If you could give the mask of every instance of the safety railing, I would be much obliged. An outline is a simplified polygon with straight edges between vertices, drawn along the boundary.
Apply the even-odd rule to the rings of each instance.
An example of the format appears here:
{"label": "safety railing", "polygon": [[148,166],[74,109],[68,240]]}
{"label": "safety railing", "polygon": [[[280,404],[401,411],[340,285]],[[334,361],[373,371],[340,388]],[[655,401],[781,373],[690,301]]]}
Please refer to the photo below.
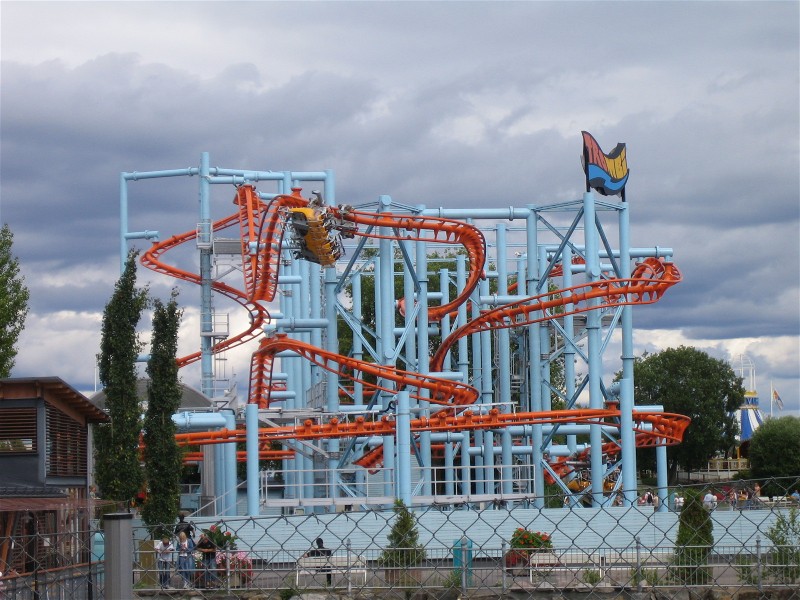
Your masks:
{"label": "safety railing", "polygon": [[[562,591],[595,592],[658,590],[659,597],[677,599],[692,590],[716,590],[729,595],[745,591],[763,595],[779,589],[781,598],[800,600],[800,503],[792,497],[800,478],[758,482],[762,495],[751,494],[751,503],[739,504],[739,491],[756,489],[756,482],[737,481],[696,488],[678,487],[669,489],[670,498],[707,498],[709,504],[701,508],[710,535],[703,544],[685,540],[681,530],[681,512],[642,505],[594,508],[571,506],[539,509],[531,503],[467,503],[438,506],[413,506],[404,516],[401,509],[342,512],[321,507],[305,514],[246,517],[191,517],[195,542],[205,530],[221,541],[205,561],[193,551],[191,560],[179,564],[177,552],[166,565],[157,563],[152,530],[134,519],[126,539],[131,539],[132,561],[120,566],[111,559],[118,549],[102,541],[109,531],[76,532],[71,540],[68,535],[0,538],[0,543],[11,549],[4,575],[0,580],[0,598],[38,599],[45,598],[103,600],[109,573],[132,583],[134,596],[183,597],[183,587],[194,587],[191,598],[244,597],[254,590],[285,597],[303,591],[335,590],[341,595],[377,598],[400,596],[420,590],[436,597],[500,597],[506,594]],[[541,547],[519,548],[519,539],[536,539]],[[93,557],[94,562],[77,562],[83,557]],[[116,564],[123,572],[106,570]]]}

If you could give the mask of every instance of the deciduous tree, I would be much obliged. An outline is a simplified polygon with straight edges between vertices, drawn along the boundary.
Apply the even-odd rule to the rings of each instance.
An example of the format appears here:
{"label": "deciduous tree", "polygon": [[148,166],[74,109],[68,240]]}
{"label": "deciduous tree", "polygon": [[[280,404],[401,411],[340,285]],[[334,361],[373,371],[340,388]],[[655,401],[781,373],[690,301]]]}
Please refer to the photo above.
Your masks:
{"label": "deciduous tree", "polygon": [[18,260],[12,253],[13,234],[7,224],[0,229],[0,377],[10,377],[17,353],[16,344],[23,329],[28,310],[29,291],[24,284],[24,278],[20,273]]}
{"label": "deciduous tree", "polygon": [[[665,412],[685,415],[693,419],[680,445],[667,447],[670,481],[676,480],[678,467],[689,471],[706,466],[707,462],[716,452],[729,450],[734,445],[738,427],[734,414],[744,401],[744,390],[741,381],[727,362],[713,358],[704,352],[691,347],[680,346],[636,359],[634,370],[635,400],[637,405],[662,405]],[[654,458],[650,450],[638,463],[641,468]]]}
{"label": "deciduous tree", "polygon": [[787,416],[776,419],[768,419],[756,430],[750,441],[749,455],[751,466],[751,474],[757,478],[800,477],[800,418],[792,416]]}

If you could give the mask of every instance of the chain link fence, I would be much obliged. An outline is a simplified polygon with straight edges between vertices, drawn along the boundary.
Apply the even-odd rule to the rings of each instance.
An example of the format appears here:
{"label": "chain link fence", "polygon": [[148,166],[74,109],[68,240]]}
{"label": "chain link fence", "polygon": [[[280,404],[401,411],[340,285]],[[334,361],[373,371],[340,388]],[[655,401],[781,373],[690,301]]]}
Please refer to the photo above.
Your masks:
{"label": "chain link fence", "polygon": [[[155,544],[146,528],[134,520],[132,529],[133,563],[129,568],[135,597],[247,598],[283,598],[315,594],[365,598],[439,598],[568,597],[578,593],[582,598],[644,595],[660,598],[683,598],[717,592],[729,597],[775,597],[800,600],[800,501],[791,496],[800,490],[800,478],[761,482],[762,495],[754,494],[756,483],[742,481],[670,488],[669,505],[638,504],[634,506],[534,508],[521,502],[513,506],[438,505],[412,508],[406,529],[399,528],[400,516],[393,508],[253,517],[191,518],[196,542],[204,529],[229,545],[208,554],[206,561],[196,551],[179,563],[175,552],[168,562],[157,562]],[[103,530],[60,535],[49,540],[13,539],[17,562],[28,569],[5,574],[0,581],[0,598],[85,600],[106,599],[105,568],[114,549],[106,547]],[[689,510],[682,498],[700,497],[712,526],[713,542],[679,545],[680,510]],[[511,546],[517,530],[529,531],[547,547],[525,548]],[[42,556],[24,556],[25,548],[48,548]],[[74,557],[89,555],[93,559],[79,564]]]}

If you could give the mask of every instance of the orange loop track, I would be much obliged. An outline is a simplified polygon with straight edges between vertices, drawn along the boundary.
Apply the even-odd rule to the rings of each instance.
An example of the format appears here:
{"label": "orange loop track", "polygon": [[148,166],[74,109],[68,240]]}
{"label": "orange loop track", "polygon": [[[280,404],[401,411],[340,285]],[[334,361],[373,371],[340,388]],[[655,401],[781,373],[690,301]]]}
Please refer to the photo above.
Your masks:
{"label": "orange loop track", "polygon": [[[250,314],[250,326],[244,331],[215,345],[213,349],[215,353],[223,351],[245,343],[259,336],[264,324],[269,318],[269,314],[266,308],[255,302],[248,300],[247,296],[240,291],[222,282],[212,282],[212,289],[242,305]],[[200,275],[172,266],[160,260],[164,254],[182,244],[190,241],[198,237],[195,230],[174,236],[162,242],[156,242],[142,255],[141,260],[142,265],[156,272],[170,276],[177,279],[200,285],[201,281]],[[213,231],[224,229],[235,223],[239,217],[237,213],[213,223]],[[183,367],[200,359],[201,355],[199,351],[177,359],[178,366]]]}
{"label": "orange loop track", "polygon": [[[432,358],[430,367],[433,372],[442,371],[447,353],[460,338],[478,332],[493,329],[518,327],[578,313],[624,305],[647,304],[655,302],[673,285],[681,281],[681,274],[674,264],[653,258],[648,258],[639,263],[629,279],[605,279],[527,298],[487,311],[456,330],[443,341]],[[383,463],[383,449],[378,445],[354,462],[362,467],[375,468]],[[550,314],[547,310],[558,307],[567,309],[563,312]],[[600,302],[590,304],[594,298]]]}
{"label": "orange loop track", "polygon": [[[426,431],[452,431],[502,428],[517,425],[574,424],[592,424],[615,427],[619,427],[620,410],[610,409],[592,409],[513,413],[501,413],[495,408],[484,414],[474,414],[469,410],[457,416],[442,410],[428,418],[411,419],[411,430],[415,433]],[[259,430],[259,442],[264,443],[287,440],[305,440],[367,436],[386,436],[395,434],[395,420],[385,415],[374,421],[361,416],[355,417],[352,422],[341,422],[337,417],[324,424],[308,419],[301,425],[264,428]],[[686,416],[668,413],[637,412],[633,415],[637,447],[678,444],[691,420]],[[244,442],[246,438],[246,429],[222,429],[217,431],[182,433],[175,435],[180,445],[187,445]]]}
{"label": "orange loop track", "polygon": [[[484,274],[483,270],[486,258],[486,243],[482,232],[474,226],[458,221],[440,218],[399,216],[388,213],[372,213],[357,211],[342,214],[342,219],[370,227],[368,232],[357,231],[356,235],[365,237],[399,239],[413,241],[423,241],[454,244],[460,244],[466,249],[469,262],[469,273],[464,287],[452,301],[428,309],[428,316],[430,321],[439,321],[467,300],[477,286]],[[393,236],[382,235],[370,232],[373,227],[381,227],[395,229],[398,233]],[[402,235],[402,230],[409,233]],[[430,237],[421,234],[428,233]]]}
{"label": "orange loop track", "polygon": [[[658,301],[669,288],[681,280],[681,273],[674,264],[653,258],[648,258],[638,264],[630,279],[604,279],[519,300],[485,312],[456,330],[444,340],[431,361],[431,370],[438,371],[442,369],[446,355],[459,338],[478,332],[495,329],[526,326],[535,323],[594,310],[626,305],[650,304]],[[566,309],[556,314],[545,312],[556,307]],[[600,303],[588,304],[592,299],[598,299]]]}
{"label": "orange loop track", "polygon": [[[276,294],[281,248],[286,226],[286,209],[309,206],[309,200],[301,196],[299,188],[294,188],[291,195],[278,195],[268,203],[263,202],[252,185],[243,185],[238,190],[234,203],[238,205],[247,298],[252,301],[259,300],[272,301]],[[438,321],[466,300],[476,287],[483,274],[486,255],[486,244],[482,232],[474,226],[456,220],[428,217],[401,216],[388,213],[375,213],[330,207],[333,213],[342,220],[365,226],[367,231],[356,230],[354,234],[364,237],[436,242],[448,244],[461,244],[466,250],[470,266],[469,273],[465,287],[452,301],[429,309],[429,320]],[[395,230],[395,235],[385,235],[373,232],[374,228],[386,228]]]}
{"label": "orange loop track", "polygon": [[[363,361],[329,352],[307,343],[289,338],[283,333],[262,340],[260,347],[253,355],[251,372],[258,372],[267,382],[270,377],[275,354],[284,351],[292,351],[317,365],[352,381],[364,385],[365,389],[385,391],[392,394],[396,393],[396,388],[378,382],[392,382],[399,387],[409,388],[411,398],[447,405],[469,405],[475,402],[479,395],[478,390],[467,384],[402,370],[392,367]],[[270,385],[262,384],[257,387],[258,395],[254,396],[251,388],[250,402],[258,402],[260,408],[267,408],[270,403],[269,393]],[[370,375],[376,378],[377,382],[362,378]],[[427,390],[429,396],[421,395],[422,390]],[[355,372],[361,373],[359,377],[354,376]]]}
{"label": "orange loop track", "polygon": [[[620,412],[616,409],[593,409],[516,413],[501,413],[495,409],[480,415],[466,409],[480,397],[477,389],[466,384],[353,359],[278,334],[263,339],[251,362],[249,402],[269,408],[271,391],[285,387],[271,381],[274,358],[278,352],[291,351],[341,377],[361,384],[368,390],[392,393],[407,388],[413,399],[446,406],[429,417],[411,420],[411,432],[506,428],[513,425],[571,424],[580,423],[619,427]],[[242,305],[250,314],[250,326],[244,331],[213,346],[212,352],[221,352],[259,337],[270,313],[259,302],[271,302],[276,296],[283,240],[289,210],[309,206],[309,200],[300,196],[300,188],[293,188],[292,194],[281,194],[266,202],[261,200],[252,184],[238,187],[234,202],[237,212],[212,224],[215,232],[239,223],[245,291],[220,282],[212,282],[212,289]],[[432,357],[430,370],[442,372],[447,354],[459,338],[481,331],[517,327],[594,310],[657,302],[670,287],[681,280],[680,272],[672,263],[649,257],[638,264],[629,279],[604,279],[516,301],[487,311],[448,335]],[[452,301],[428,309],[429,319],[437,322],[466,302],[484,275],[486,244],[482,231],[471,225],[448,219],[365,212],[328,207],[341,220],[365,227],[352,233],[365,237],[462,245],[468,254],[469,268],[466,284]],[[395,435],[395,420],[386,414],[374,421],[359,415],[347,423],[335,418],[324,424],[307,420],[301,425],[260,429],[259,440],[263,445],[274,441]],[[686,416],[661,413],[633,413],[636,447],[679,444],[690,421]],[[156,243],[142,255],[141,264],[157,272],[200,285],[200,276],[165,263],[161,258],[169,251],[198,237],[195,230]],[[175,438],[184,446],[245,441],[245,430],[225,430],[178,434]],[[383,462],[383,448],[379,445],[354,462],[362,467],[375,468]],[[260,455],[278,458],[293,457],[293,451],[261,449]],[[556,473],[563,477],[572,469],[563,459],[552,463]],[[200,359],[200,351],[177,359],[181,367]],[[619,442],[610,442],[603,445],[603,452],[610,455],[619,453]],[[375,231],[376,227],[394,231],[391,236]],[[549,276],[559,276],[558,265]],[[187,455],[197,460],[197,453]]]}

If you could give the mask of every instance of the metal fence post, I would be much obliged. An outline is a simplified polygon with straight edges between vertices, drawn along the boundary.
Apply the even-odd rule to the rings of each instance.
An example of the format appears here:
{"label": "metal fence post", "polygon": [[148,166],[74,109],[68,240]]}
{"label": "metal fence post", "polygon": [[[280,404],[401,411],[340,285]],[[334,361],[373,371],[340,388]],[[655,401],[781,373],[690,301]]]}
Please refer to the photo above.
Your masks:
{"label": "metal fence post", "polygon": [[106,537],[105,554],[105,585],[104,597],[110,600],[121,600],[127,598],[133,598],[133,556],[132,513],[112,513],[105,515],[104,520]]}
{"label": "metal fence post", "polygon": [[345,541],[347,557],[347,584],[348,596],[352,596],[352,586],[351,567],[352,563],[351,556],[351,542],[349,537]]}
{"label": "metal fence post", "polygon": [[760,594],[762,591],[762,566],[763,568],[761,557],[761,542],[760,535],[756,535],[756,548],[757,570],[757,587]]}
{"label": "metal fence post", "polygon": [[636,558],[636,569],[635,569],[637,589],[638,592],[642,592],[643,588],[643,580],[641,564],[641,544],[639,536],[635,536]]}
{"label": "metal fence post", "polygon": [[466,592],[468,584],[468,575],[467,571],[468,567],[467,548],[467,538],[463,535],[460,542],[461,548],[462,563],[461,576],[461,594],[462,598],[466,596]]}
{"label": "metal fence post", "polygon": [[501,546],[501,556],[500,560],[502,573],[502,591],[504,597],[507,587],[507,571],[505,562],[506,548],[506,541],[502,539]]}
{"label": "metal fence post", "polygon": [[231,583],[231,566],[230,562],[231,558],[231,551],[227,546],[224,550],[225,556],[226,582],[226,592],[230,595]]}

